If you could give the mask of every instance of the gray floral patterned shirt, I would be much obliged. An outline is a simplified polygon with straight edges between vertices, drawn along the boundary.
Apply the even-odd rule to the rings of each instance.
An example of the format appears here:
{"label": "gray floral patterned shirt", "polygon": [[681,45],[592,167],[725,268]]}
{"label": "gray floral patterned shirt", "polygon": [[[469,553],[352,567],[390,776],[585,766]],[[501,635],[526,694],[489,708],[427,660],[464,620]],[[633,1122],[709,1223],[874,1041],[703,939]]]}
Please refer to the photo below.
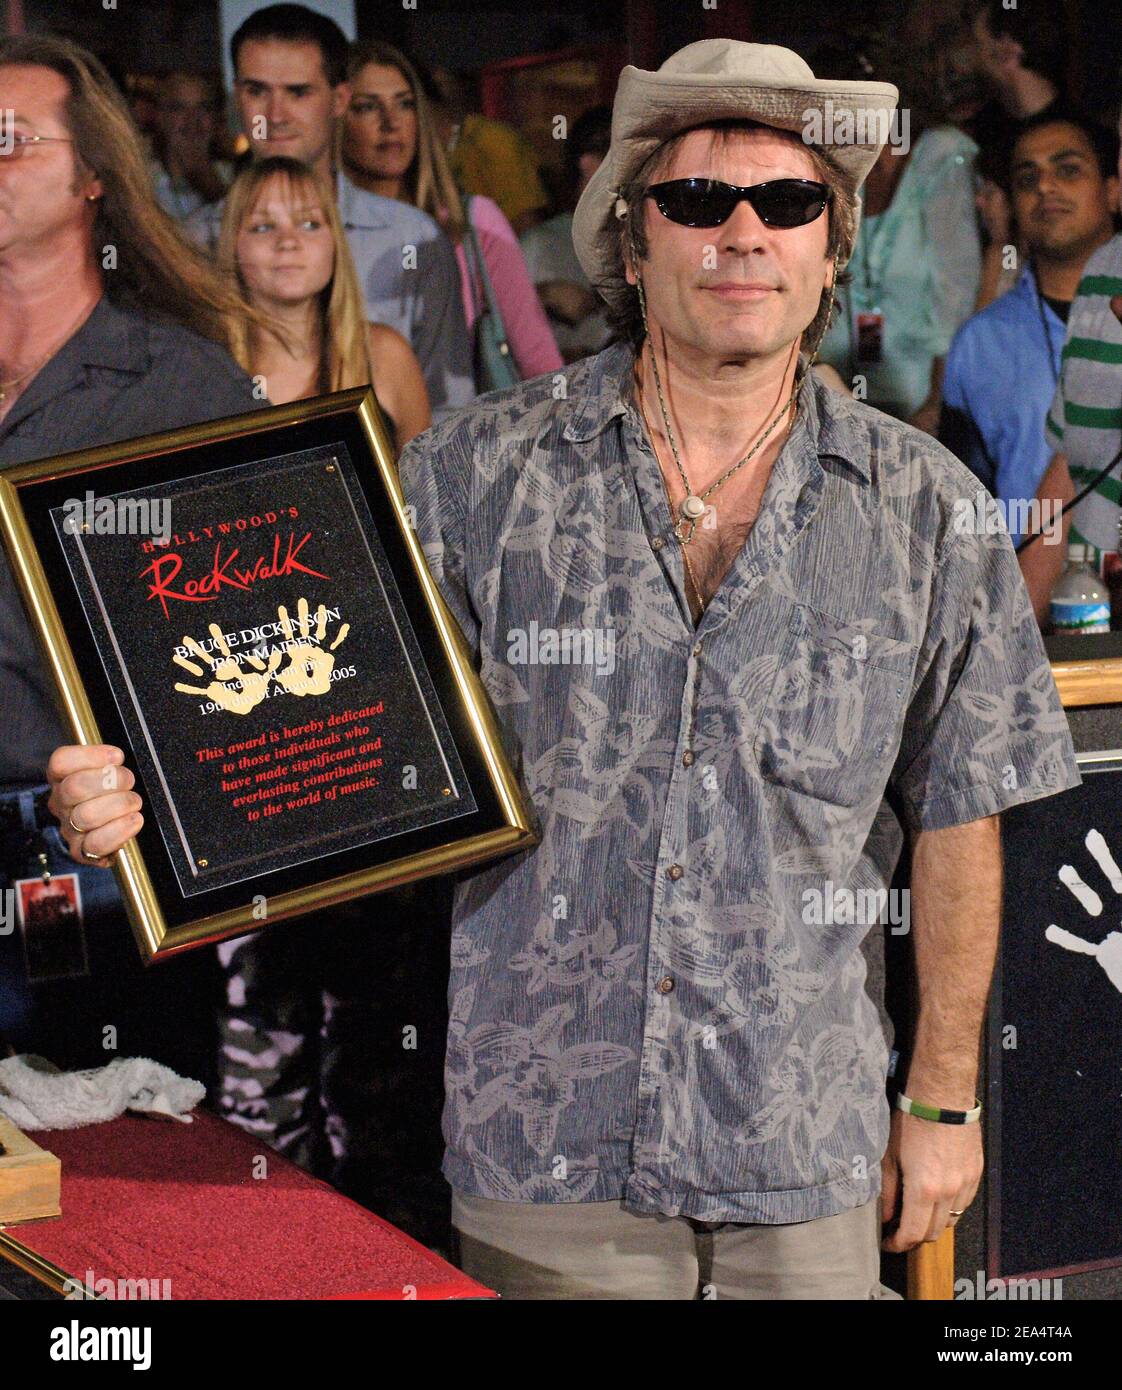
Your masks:
{"label": "gray floral patterned shirt", "polygon": [[464,630],[503,727],[505,743],[540,818],[541,844],[462,880],[455,895],[443,1172],[459,1192],[532,1203],[623,1199],[630,1210],[730,1221],[789,1224],[838,1213],[875,1197],[888,1133],[887,1042],[866,988],[862,944],[900,852],[904,831],[885,794],[914,829],[954,826],[1079,783],[1067,726],[1008,536],[960,531],[954,501],[975,496],[974,475],[929,436],[808,380],[749,537],[695,629],[660,471],[631,399],[632,350],[619,344],[560,373],[487,396],[413,441],[401,456],[401,480],[433,572]]}

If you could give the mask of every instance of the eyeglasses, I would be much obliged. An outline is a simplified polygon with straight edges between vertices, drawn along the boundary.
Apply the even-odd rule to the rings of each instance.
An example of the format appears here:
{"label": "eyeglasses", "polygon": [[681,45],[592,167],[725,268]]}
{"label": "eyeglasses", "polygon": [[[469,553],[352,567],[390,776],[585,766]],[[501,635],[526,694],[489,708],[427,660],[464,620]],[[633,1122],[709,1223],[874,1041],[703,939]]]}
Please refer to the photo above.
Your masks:
{"label": "eyeglasses", "polygon": [[74,143],[70,137],[50,137],[38,135],[9,134],[0,129],[0,158],[18,158],[23,156],[29,146],[41,143]]}
{"label": "eyeglasses", "polygon": [[720,226],[730,218],[739,202],[745,199],[767,226],[787,229],[807,225],[819,217],[832,199],[832,189],[826,184],[802,179],[778,179],[746,187],[700,178],[686,178],[652,185],[647,192],[667,219],[680,225],[710,228]]}

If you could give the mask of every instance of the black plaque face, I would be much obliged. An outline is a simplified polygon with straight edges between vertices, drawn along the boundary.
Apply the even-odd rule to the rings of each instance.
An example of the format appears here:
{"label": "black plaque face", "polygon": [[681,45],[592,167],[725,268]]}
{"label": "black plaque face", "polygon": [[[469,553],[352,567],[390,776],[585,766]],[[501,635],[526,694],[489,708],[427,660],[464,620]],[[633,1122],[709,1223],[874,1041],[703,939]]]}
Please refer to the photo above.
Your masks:
{"label": "black plaque face", "polygon": [[[50,512],[112,693],[145,777],[153,811],[184,896],[468,814],[477,808],[347,450],[337,443],[100,497],[94,510],[56,507]],[[97,534],[98,511],[117,522],[129,509],[149,534]]]}
{"label": "black plaque face", "polygon": [[350,392],[11,469],[0,475],[0,529],[75,742],[119,744],[145,804],[145,824],[119,857],[118,879],[143,955],[157,957],[431,874],[451,872],[535,844],[535,826],[487,697],[423,560],[372,397]]}

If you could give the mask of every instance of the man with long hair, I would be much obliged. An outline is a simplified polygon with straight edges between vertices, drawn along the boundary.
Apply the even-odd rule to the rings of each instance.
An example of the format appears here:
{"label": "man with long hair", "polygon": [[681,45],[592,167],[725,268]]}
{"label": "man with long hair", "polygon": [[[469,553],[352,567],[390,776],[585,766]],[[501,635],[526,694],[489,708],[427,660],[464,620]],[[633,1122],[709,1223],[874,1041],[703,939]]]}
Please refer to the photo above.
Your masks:
{"label": "man with long hair", "polygon": [[[61,39],[29,36],[0,40],[0,433],[0,467],[252,410],[265,403],[227,352],[229,328],[248,308],[157,204],[140,139],[119,90],[93,56]],[[0,750],[0,885],[49,870],[72,872],[45,809],[44,758],[63,736],[51,696],[52,685],[26,622],[5,557],[0,560],[0,677],[5,723]],[[95,991],[81,990],[52,1014],[51,1056],[91,1062],[101,1059],[100,1028],[115,1015]],[[86,863],[80,871],[93,958],[97,915],[110,927],[101,937],[122,941],[121,955],[102,979],[127,975],[130,938],[112,879]],[[0,1030],[17,1037],[16,1014],[30,1027],[42,996],[29,988],[19,934],[0,937]],[[133,805],[131,773],[122,772],[114,798],[121,809]]]}
{"label": "man with long hair", "polygon": [[[419,436],[401,455],[401,480],[430,564],[476,658],[541,823],[538,846],[461,880],[454,901],[444,1139],[464,1268],[508,1297],[696,1299],[703,1284],[719,1299],[878,1299],[881,1218],[899,1221],[886,1246],[898,1252],[939,1237],[973,1200],[983,1170],[976,1087],[981,1029],[1001,914],[1000,810],[1079,784],[1070,736],[1007,534],[963,534],[952,521],[975,478],[929,435],[818,383],[809,369],[857,230],[857,190],[883,145],[898,91],[887,83],[821,79],[791,50],[713,38],[683,48],[653,73],[625,67],[616,96],[610,149],[575,209],[574,248],[623,339],[567,371],[564,394],[547,377],[519,385]],[[890,1051],[866,988],[861,942],[884,914],[904,821],[913,836],[911,905],[920,1001],[916,1036],[892,1116],[885,1093]],[[115,849],[134,832],[91,781],[95,751],[58,749],[50,768],[61,822],[76,808],[95,850]]]}
{"label": "man with long hair", "polygon": [[[452,247],[433,219],[414,206],[362,190],[334,168],[337,126],[350,98],[346,72],[349,45],[334,21],[301,5],[281,3],[253,12],[231,37],[231,59],[235,72],[235,101],[254,158],[283,154],[308,164],[335,190],[370,321],[389,325],[409,340],[422,366],[434,419],[474,398],[470,344],[460,296],[459,276]],[[216,248],[222,216],[221,202],[192,213],[185,225],[201,244]]]}

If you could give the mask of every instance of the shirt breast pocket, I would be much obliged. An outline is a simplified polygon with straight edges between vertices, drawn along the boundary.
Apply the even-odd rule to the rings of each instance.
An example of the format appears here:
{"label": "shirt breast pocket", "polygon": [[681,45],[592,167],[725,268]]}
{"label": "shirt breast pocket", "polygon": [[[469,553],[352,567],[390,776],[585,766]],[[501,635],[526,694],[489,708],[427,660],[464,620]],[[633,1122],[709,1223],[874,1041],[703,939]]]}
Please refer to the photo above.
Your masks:
{"label": "shirt breast pocket", "polygon": [[860,621],[842,620],[805,605],[795,605],[792,626],[761,721],[755,745],[756,760],[763,777],[773,784],[842,807],[858,807],[874,797],[879,801],[896,756],[919,647],[876,632]]}

